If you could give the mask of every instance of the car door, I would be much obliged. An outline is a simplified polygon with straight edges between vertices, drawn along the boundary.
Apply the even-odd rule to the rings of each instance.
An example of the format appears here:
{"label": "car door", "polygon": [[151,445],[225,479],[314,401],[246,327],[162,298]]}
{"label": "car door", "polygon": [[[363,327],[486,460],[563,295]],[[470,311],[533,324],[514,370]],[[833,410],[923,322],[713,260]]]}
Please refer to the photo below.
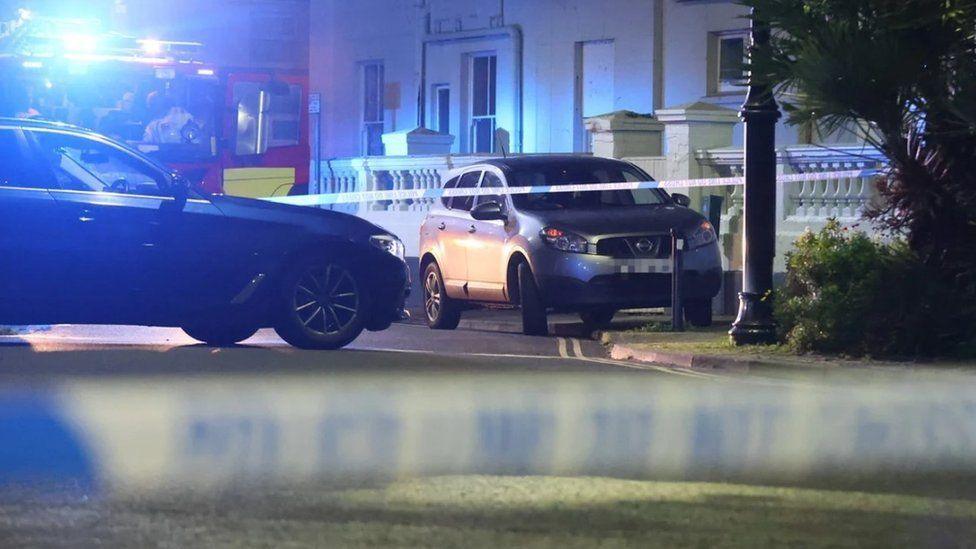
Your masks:
{"label": "car door", "polygon": [[[180,256],[172,242],[189,236],[180,221],[186,219],[187,202],[173,195],[172,181],[166,171],[119,146],[91,135],[45,129],[32,129],[29,133],[39,155],[43,158],[55,184],[49,191],[56,201],[64,230],[57,247],[65,265],[62,275],[66,282],[59,290],[60,301],[72,309],[63,322],[134,323],[156,324],[164,321],[175,307],[173,286],[187,283],[180,275],[206,271],[203,264],[194,269],[180,267],[194,261],[194,257]],[[212,205],[202,204],[207,215],[220,215]],[[200,254],[196,259],[201,261],[209,259]]]}
{"label": "car door", "polygon": [[61,303],[57,298],[57,289],[63,282],[63,259],[57,249],[58,240],[64,231],[55,201],[47,189],[48,181],[43,171],[39,170],[21,130],[14,127],[0,127],[0,324],[31,324],[56,322]]}
{"label": "car door", "polygon": [[[441,232],[442,252],[440,266],[448,295],[457,298],[467,298],[468,269],[468,251],[472,226],[470,212],[473,202],[474,196],[458,196],[450,199],[447,210],[443,214],[443,219],[437,226]],[[480,168],[462,173],[457,184],[457,189],[475,189],[479,184],[482,172]]]}
{"label": "car door", "polygon": [[[511,221],[495,220],[476,220],[470,219],[468,251],[468,292],[471,300],[505,302],[506,249]],[[507,196],[503,194],[496,194],[497,190],[505,188],[501,174],[489,168],[484,173],[479,187],[481,191],[474,201],[474,206],[493,201],[502,205],[504,211],[511,211]]]}

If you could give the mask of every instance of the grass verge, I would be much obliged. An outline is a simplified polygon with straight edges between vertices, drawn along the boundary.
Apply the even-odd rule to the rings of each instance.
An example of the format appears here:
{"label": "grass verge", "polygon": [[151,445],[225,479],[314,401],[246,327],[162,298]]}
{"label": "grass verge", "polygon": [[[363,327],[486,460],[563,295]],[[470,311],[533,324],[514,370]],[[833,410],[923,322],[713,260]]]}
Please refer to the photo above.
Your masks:
{"label": "grass verge", "polygon": [[208,497],[179,495],[94,502],[0,505],[0,528],[6,541],[15,545],[68,546],[163,546],[302,547],[507,547],[753,547],[962,546],[976,539],[976,501],[917,496],[712,483],[658,482],[592,478],[459,476],[403,481],[362,489],[262,489],[232,496]]}

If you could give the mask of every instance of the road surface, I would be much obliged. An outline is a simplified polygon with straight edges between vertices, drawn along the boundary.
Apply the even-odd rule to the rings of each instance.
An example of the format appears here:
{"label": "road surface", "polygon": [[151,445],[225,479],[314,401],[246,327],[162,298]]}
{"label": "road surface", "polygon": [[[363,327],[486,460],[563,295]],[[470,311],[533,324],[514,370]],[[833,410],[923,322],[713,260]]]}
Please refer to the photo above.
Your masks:
{"label": "road surface", "polygon": [[403,323],[381,332],[366,332],[346,349],[335,351],[304,351],[287,346],[272,330],[263,330],[237,347],[211,348],[198,343],[178,329],[129,326],[99,326],[61,325],[42,331],[21,335],[0,337],[0,376],[9,379],[68,375],[175,375],[201,373],[247,374],[281,372],[361,373],[376,372],[404,373],[413,371],[490,373],[523,372],[627,372],[700,378],[709,376],[676,369],[640,366],[607,358],[606,350],[599,342],[578,337],[531,337],[499,330],[460,329],[452,331],[435,331],[416,323]]}

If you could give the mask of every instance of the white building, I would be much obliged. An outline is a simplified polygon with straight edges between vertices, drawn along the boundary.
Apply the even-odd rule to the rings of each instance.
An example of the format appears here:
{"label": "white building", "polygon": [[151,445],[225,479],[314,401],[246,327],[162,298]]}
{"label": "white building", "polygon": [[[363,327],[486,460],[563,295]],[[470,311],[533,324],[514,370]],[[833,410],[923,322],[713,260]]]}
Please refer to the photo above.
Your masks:
{"label": "white building", "polygon": [[[583,117],[621,110],[650,113],[662,108],[701,100],[734,109],[742,104],[743,90],[731,82],[739,75],[747,23],[744,9],[730,1],[632,0],[362,0],[355,1],[313,0],[311,7],[311,86],[323,93],[324,156],[351,157],[380,151],[377,132],[410,129],[421,125],[457,136],[452,153],[488,152],[499,145],[478,137],[480,129],[493,125],[507,131],[509,152],[583,152],[589,149]],[[783,143],[795,141],[795,132],[783,132]]]}
{"label": "white building", "polygon": [[[585,152],[630,159],[659,179],[729,175],[741,171],[741,125],[736,114],[745,97],[741,83],[748,22],[745,8],[726,0],[310,0],[310,74],[312,91],[322,93],[321,136],[322,182],[311,187],[325,192],[439,186],[444,170],[465,164],[473,154]],[[869,198],[871,186],[867,180],[838,180],[785,186],[777,206],[783,250],[805,226],[816,226],[830,215],[853,219]],[[809,143],[811,137],[781,123],[777,136],[783,172],[824,171],[873,165],[875,154],[864,160],[860,144],[832,143],[828,150]],[[417,227],[428,205],[424,200],[366,204],[351,208],[397,232],[415,251]],[[454,136],[449,152],[404,156],[406,133],[420,126]],[[723,228],[726,257],[731,270],[739,264],[735,237],[742,192],[718,190],[725,197]],[[623,114],[585,119],[621,110],[648,115]],[[387,138],[390,148],[384,152],[383,133],[401,132]],[[696,201],[704,193],[690,190]]]}

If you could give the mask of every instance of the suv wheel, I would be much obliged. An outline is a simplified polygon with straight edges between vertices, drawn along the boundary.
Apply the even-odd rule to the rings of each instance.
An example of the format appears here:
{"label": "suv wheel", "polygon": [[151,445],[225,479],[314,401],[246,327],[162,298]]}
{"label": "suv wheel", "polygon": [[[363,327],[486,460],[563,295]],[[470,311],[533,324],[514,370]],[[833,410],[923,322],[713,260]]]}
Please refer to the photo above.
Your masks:
{"label": "suv wheel", "polygon": [[518,265],[519,294],[524,335],[548,336],[548,326],[546,309],[543,303],[531,269],[528,264],[523,262]]}
{"label": "suv wheel", "polygon": [[616,312],[614,309],[594,309],[596,310],[585,311],[580,313],[580,317],[586,327],[599,328],[608,326],[611,322]]}
{"label": "suv wheel", "polygon": [[461,308],[458,302],[448,296],[446,292],[442,276],[437,263],[433,261],[426,266],[424,273],[423,296],[424,299],[425,313],[428,326],[433,329],[444,330],[453,330],[458,326],[461,316]]}
{"label": "suv wheel", "polygon": [[215,321],[189,325],[182,327],[183,331],[192,338],[211,346],[218,347],[231,346],[241,342],[253,336],[259,328],[251,323],[236,323],[230,320],[225,323],[219,323]]}
{"label": "suv wheel", "polygon": [[685,318],[692,326],[699,327],[708,327],[712,325],[712,309],[710,300],[697,300],[684,303],[684,310]]}
{"label": "suv wheel", "polygon": [[350,343],[363,331],[370,300],[364,283],[356,270],[340,260],[319,258],[301,261],[285,275],[279,289],[276,331],[280,337],[293,346],[308,349],[338,349]]}

